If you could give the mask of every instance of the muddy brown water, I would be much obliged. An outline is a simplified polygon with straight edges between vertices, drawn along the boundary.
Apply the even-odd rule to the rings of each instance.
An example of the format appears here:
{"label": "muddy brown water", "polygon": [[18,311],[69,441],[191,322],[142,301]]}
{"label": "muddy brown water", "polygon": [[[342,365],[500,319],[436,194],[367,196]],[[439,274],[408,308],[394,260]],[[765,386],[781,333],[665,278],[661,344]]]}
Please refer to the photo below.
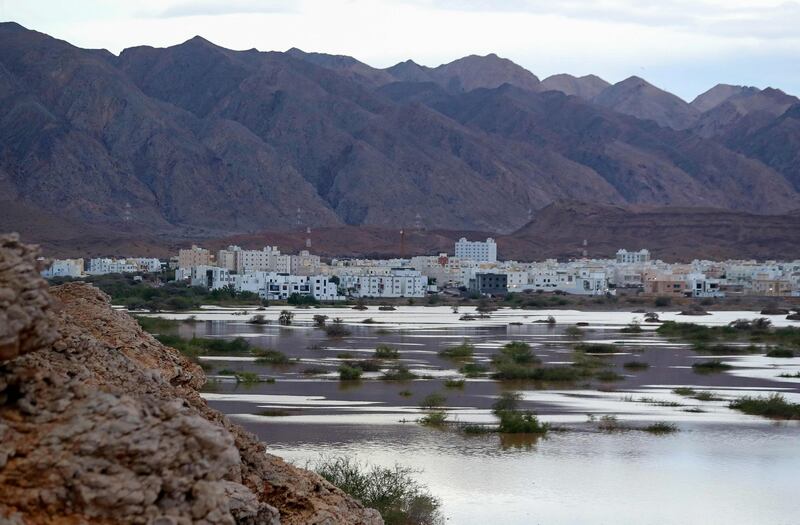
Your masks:
{"label": "muddy brown water", "polygon": [[[454,314],[449,307],[401,307],[394,311],[335,309],[296,309],[293,326],[277,326],[278,307],[263,311],[219,309],[161,316],[180,319],[193,315],[196,321],[179,325],[182,337],[244,337],[255,347],[279,350],[294,361],[289,365],[263,365],[248,355],[210,355],[202,357],[212,381],[204,395],[211,405],[251,430],[267,443],[267,451],[303,465],[324,455],[345,455],[388,466],[398,463],[419,469],[418,476],[442,502],[449,523],[569,524],[576,523],[638,524],[643,523],[796,524],[800,513],[800,499],[795,497],[800,471],[800,427],[797,422],[778,423],[729,410],[727,401],[739,396],[780,392],[793,402],[800,402],[800,379],[777,376],[800,371],[800,358],[772,359],[762,355],[712,356],[734,366],[723,373],[697,374],[690,364],[710,356],[697,354],[690,345],[660,337],[649,324],[642,323],[642,334],[625,334],[620,329],[643,316],[626,312],[600,312],[499,310],[486,319],[459,321],[468,308]],[[475,346],[474,362],[487,362],[508,341],[526,341],[545,365],[569,364],[575,342],[615,343],[620,352],[603,358],[623,379],[615,382],[581,381],[567,385],[468,379],[463,388],[445,388],[445,378],[456,378],[461,363],[440,357],[438,351],[466,340]],[[551,432],[543,439],[492,434],[471,436],[452,430],[439,430],[418,425],[420,400],[430,393],[444,394],[451,421],[492,424],[491,406],[498,394],[510,389],[523,395],[523,406],[564,431]],[[425,379],[401,382],[379,380],[380,372],[366,373],[359,382],[338,381],[339,354],[348,353],[357,359],[369,359],[379,343],[398,349],[400,361]],[[342,318],[352,335],[338,339],[329,338],[310,321],[315,313]],[[761,317],[757,312],[716,312],[709,316],[691,318],[662,313],[660,318],[723,325],[735,319]],[[253,372],[276,382],[246,385],[218,372],[225,370]],[[673,422],[680,430],[666,436],[634,430],[656,421]],[[700,401],[672,393],[680,385],[714,393],[720,400]],[[601,432],[596,420],[612,414],[628,431]],[[564,329],[578,322],[586,322],[581,342],[569,338]],[[646,370],[627,370],[621,365],[632,360],[649,363]],[[271,323],[257,326],[246,321],[257,312]],[[794,325],[780,316],[768,316],[778,326]],[[533,322],[554,315],[556,326]],[[307,376],[303,371],[312,367],[325,372]]]}

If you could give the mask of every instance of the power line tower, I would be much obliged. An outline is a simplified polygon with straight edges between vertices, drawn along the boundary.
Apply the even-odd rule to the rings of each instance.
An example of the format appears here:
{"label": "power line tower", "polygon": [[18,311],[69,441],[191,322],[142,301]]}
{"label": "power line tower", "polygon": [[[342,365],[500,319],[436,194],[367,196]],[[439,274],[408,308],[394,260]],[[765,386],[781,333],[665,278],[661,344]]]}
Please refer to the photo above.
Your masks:
{"label": "power line tower", "polygon": [[399,233],[400,233],[400,258],[405,258],[405,233],[404,229],[401,229]]}

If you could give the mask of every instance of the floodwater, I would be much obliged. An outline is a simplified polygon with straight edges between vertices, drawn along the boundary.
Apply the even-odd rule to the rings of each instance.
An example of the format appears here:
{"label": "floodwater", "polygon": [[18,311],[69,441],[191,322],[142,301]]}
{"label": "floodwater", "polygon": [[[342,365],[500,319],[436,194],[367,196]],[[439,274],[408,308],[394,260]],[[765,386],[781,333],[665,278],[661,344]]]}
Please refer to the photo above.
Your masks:
{"label": "floodwater", "polygon": [[[462,307],[456,314],[448,307],[399,307],[394,311],[380,311],[372,305],[365,311],[346,309],[294,309],[294,323],[286,328],[276,323],[281,308],[270,307],[263,311],[211,308],[187,314],[160,314],[169,318],[195,320],[179,325],[182,337],[244,337],[255,347],[279,350],[292,359],[291,365],[263,365],[248,355],[210,355],[201,357],[213,382],[204,396],[212,405],[266,441],[268,451],[302,466],[323,456],[347,455],[366,462],[391,466],[397,463],[420,470],[417,476],[442,500],[444,514],[452,524],[800,524],[800,498],[796,497],[800,471],[800,422],[775,422],[730,410],[727,401],[740,396],[779,392],[792,402],[800,402],[800,379],[778,376],[800,372],[800,358],[768,358],[761,354],[713,356],[733,366],[722,373],[697,374],[690,365],[711,356],[697,354],[691,346],[660,337],[654,331],[657,325],[642,323],[642,333],[626,334],[620,330],[643,315],[626,312],[499,310],[486,319],[458,320],[474,309]],[[526,341],[545,365],[568,364],[576,342],[614,342],[620,352],[600,357],[623,379],[611,382],[588,380],[566,385],[468,379],[462,388],[445,388],[445,379],[459,377],[459,363],[440,357],[438,351],[466,340],[475,346],[474,362],[486,362],[508,341]],[[429,393],[444,393],[452,421],[492,424],[491,404],[505,389],[521,393],[523,406],[558,428],[540,439],[493,434],[475,435],[420,426],[418,403]],[[380,343],[399,350],[399,360],[423,379],[401,382],[379,380],[380,372],[365,373],[360,382],[339,382],[337,370],[343,358],[368,359]],[[779,316],[761,316],[755,312],[716,312],[709,316],[687,317],[661,312],[661,319],[721,325],[740,318],[769,317],[776,326],[800,325]],[[313,314],[342,318],[352,335],[331,340],[311,323]],[[251,371],[276,382],[244,385],[219,371]],[[656,421],[673,422],[680,431],[659,436],[636,429]],[[672,393],[680,385],[714,393],[715,400],[701,401]],[[598,421],[610,413],[629,431],[600,431]],[[587,322],[581,341],[566,336],[565,327]],[[621,365],[632,360],[649,363],[647,370],[628,370]],[[246,322],[257,313],[272,323],[259,326]],[[534,322],[554,315],[556,326]]]}

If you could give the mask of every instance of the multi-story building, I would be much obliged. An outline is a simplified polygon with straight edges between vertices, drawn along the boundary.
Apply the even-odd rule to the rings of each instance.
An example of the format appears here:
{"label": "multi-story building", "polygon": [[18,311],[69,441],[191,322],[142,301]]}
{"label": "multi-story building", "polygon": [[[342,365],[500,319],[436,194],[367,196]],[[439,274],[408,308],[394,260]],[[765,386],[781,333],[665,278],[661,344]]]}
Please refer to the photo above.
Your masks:
{"label": "multi-story building", "polygon": [[353,297],[382,297],[386,298],[397,297],[423,297],[427,294],[428,279],[417,270],[402,268],[391,269],[388,274],[380,275],[340,275],[340,286],[349,295]]}
{"label": "multi-story building", "polygon": [[312,275],[320,273],[320,267],[321,261],[319,256],[311,254],[308,250],[302,250],[299,254],[290,256],[290,266],[289,273],[296,275]]}
{"label": "multi-story building", "polygon": [[650,262],[650,251],[643,249],[637,252],[629,252],[624,249],[619,249],[616,254],[616,262],[619,264],[638,264]]}
{"label": "multi-story building", "polygon": [[497,248],[494,238],[487,238],[485,242],[479,241],[469,241],[463,237],[455,243],[455,258],[466,259],[478,262],[489,262],[493,263],[497,261]]}
{"label": "multi-story building", "polygon": [[42,271],[42,276],[45,278],[62,277],[79,277],[83,275],[84,271],[84,261],[81,257],[77,259],[54,259],[46,269]]}
{"label": "multi-story building", "polygon": [[134,273],[142,271],[137,264],[126,259],[94,258],[89,261],[87,273],[90,275],[100,275],[120,273]]}
{"label": "multi-story building", "polygon": [[468,288],[471,292],[483,295],[491,295],[496,296],[508,294],[508,276],[503,273],[488,273],[478,272],[469,281]]}
{"label": "multi-story building", "polygon": [[557,268],[553,269],[535,270],[529,273],[529,282],[527,289],[556,292],[556,291],[575,295],[604,295],[609,292],[609,287],[606,273],[592,268]]}
{"label": "multi-story building", "polygon": [[189,249],[183,249],[179,250],[178,261],[178,268],[189,268],[199,266],[211,266],[213,263],[213,257],[209,250],[194,245]]}
{"label": "multi-story building", "polygon": [[152,273],[157,273],[162,271],[164,265],[160,259],[156,258],[130,258],[126,260],[133,264],[137,267],[139,271],[143,272]]}

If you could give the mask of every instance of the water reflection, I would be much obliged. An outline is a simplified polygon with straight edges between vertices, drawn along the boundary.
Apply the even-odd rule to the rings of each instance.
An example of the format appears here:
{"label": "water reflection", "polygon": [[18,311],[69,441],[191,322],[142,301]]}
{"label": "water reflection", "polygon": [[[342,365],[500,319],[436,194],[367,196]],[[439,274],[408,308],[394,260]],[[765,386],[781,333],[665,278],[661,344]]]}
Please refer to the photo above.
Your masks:
{"label": "water reflection", "polygon": [[[394,312],[329,309],[295,310],[297,325],[284,329],[274,324],[280,309],[270,308],[263,312],[273,325],[250,325],[246,316],[220,310],[206,310],[196,316],[202,321],[182,324],[178,330],[183,337],[245,337],[253,346],[283,351],[293,362],[279,367],[257,363],[251,355],[203,355],[216,384],[205,396],[212,406],[230,415],[268,443],[269,451],[303,464],[321,454],[345,454],[388,466],[397,462],[423,470],[422,478],[443,501],[451,524],[687,523],[768,524],[796,523],[800,502],[794,495],[800,460],[800,427],[797,421],[778,424],[728,409],[728,401],[739,396],[780,392],[791,401],[800,403],[800,378],[778,378],[800,371],[800,359],[774,359],[756,355],[713,356],[734,367],[719,374],[699,375],[690,366],[700,358],[690,345],[665,339],[654,332],[655,326],[644,325],[642,334],[621,333],[621,329],[640,315],[623,312],[528,311],[502,310],[485,319],[463,322],[449,308],[401,307]],[[509,340],[527,341],[544,364],[570,365],[575,342],[617,344],[620,351],[595,357],[623,377],[609,383],[584,378],[574,383],[498,382],[485,378],[469,378],[462,388],[445,388],[444,378],[456,376],[462,363],[441,357],[438,351],[466,340],[475,346],[474,362],[487,363]],[[493,424],[490,407],[504,390],[522,393],[522,408],[535,410],[543,420],[568,431],[552,432],[544,439],[533,436],[472,435],[417,426],[420,401],[429,394],[444,393],[451,419],[462,423]],[[379,343],[398,349],[400,362],[427,378],[401,382],[379,380],[380,372],[365,373],[360,381],[338,381],[337,368],[346,358],[369,359]],[[634,429],[655,421],[675,421],[681,432],[660,436],[638,431],[600,432],[587,418],[609,414]],[[310,325],[313,314],[341,317],[353,334],[334,340]],[[661,319],[724,325],[734,319],[760,317],[756,312],[720,312],[694,319],[661,312]],[[224,372],[253,372],[277,379],[274,384],[241,385]],[[582,342],[566,337],[565,326],[584,321]],[[672,392],[679,386],[710,393],[705,401]],[[560,324],[553,326],[532,322],[554,314]],[[638,369],[623,368],[624,363],[635,360],[648,366]],[[781,315],[772,317],[775,325],[790,325]],[[311,366],[322,369],[310,375],[303,370]],[[362,324],[368,317],[382,324]]]}

